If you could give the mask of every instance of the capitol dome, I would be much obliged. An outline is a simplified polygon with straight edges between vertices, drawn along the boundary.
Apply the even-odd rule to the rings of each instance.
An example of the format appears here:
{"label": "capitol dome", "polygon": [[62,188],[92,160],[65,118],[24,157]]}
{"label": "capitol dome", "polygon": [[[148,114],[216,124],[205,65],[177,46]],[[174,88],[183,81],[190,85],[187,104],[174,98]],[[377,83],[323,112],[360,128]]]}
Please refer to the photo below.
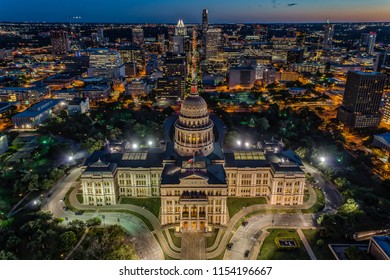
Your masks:
{"label": "capitol dome", "polygon": [[206,156],[213,152],[213,143],[214,139],[213,134],[213,122],[209,119],[209,115],[206,101],[198,95],[197,84],[193,80],[191,88],[191,93],[182,103],[179,118],[175,123],[175,150],[182,156],[191,156],[197,154],[201,154]]}
{"label": "capitol dome", "polygon": [[180,115],[184,116],[185,117],[192,117],[190,118],[198,117],[202,118],[208,115],[207,103],[206,102],[203,98],[198,95],[190,95],[183,101],[181,106]]}

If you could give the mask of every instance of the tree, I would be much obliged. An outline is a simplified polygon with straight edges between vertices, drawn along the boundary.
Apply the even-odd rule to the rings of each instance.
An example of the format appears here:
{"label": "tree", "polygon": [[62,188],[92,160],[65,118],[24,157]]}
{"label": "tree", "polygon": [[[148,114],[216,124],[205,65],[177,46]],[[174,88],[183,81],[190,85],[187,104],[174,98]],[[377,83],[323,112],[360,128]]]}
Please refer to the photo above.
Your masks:
{"label": "tree", "polygon": [[316,243],[318,247],[323,247],[325,242],[324,241],[323,239],[318,239]]}
{"label": "tree", "polygon": [[64,170],[59,168],[56,168],[55,166],[55,168],[51,170],[49,174],[49,178],[54,181],[56,181],[60,179],[64,174]]}
{"label": "tree", "polygon": [[109,138],[112,139],[119,139],[119,138],[122,134],[122,130],[119,128],[116,127],[110,130],[109,131]]}
{"label": "tree", "polygon": [[90,154],[91,154],[95,151],[99,150],[103,147],[104,143],[103,140],[96,140],[93,138],[89,138],[82,144],[83,148],[87,149]]}
{"label": "tree", "polygon": [[18,259],[14,253],[7,251],[2,250],[1,252],[0,250],[0,260],[16,260]]}
{"label": "tree", "polygon": [[228,146],[233,146],[237,143],[235,142],[240,139],[240,135],[237,131],[233,130],[227,132],[224,139],[224,143]]}
{"label": "tree", "polygon": [[361,250],[357,247],[356,246],[353,246],[346,248],[344,251],[345,256],[350,260],[367,260],[368,258],[367,254]]}
{"label": "tree", "polygon": [[60,237],[60,248],[66,252],[73,248],[76,245],[77,241],[76,234],[72,231],[65,231]]}
{"label": "tree", "polygon": [[48,190],[53,186],[54,182],[53,180],[49,179],[44,179],[42,182],[42,188],[46,190]]}
{"label": "tree", "polygon": [[267,118],[263,117],[262,117],[257,120],[257,126],[260,131],[263,132],[267,131],[270,127],[270,124]]}
{"label": "tree", "polygon": [[101,219],[97,217],[93,217],[95,218],[92,218],[86,221],[86,225],[89,227],[93,226],[97,226],[101,225]]}
{"label": "tree", "polygon": [[345,177],[337,177],[334,181],[335,184],[340,188],[348,188],[352,185],[351,184]]}
{"label": "tree", "polygon": [[309,153],[309,149],[305,147],[300,147],[296,149],[295,152],[301,159],[307,159]]}
{"label": "tree", "polygon": [[359,206],[355,200],[351,198],[349,198],[346,203],[343,204],[340,208],[340,210],[341,212],[346,214],[361,213],[361,209],[360,211]]}
{"label": "tree", "polygon": [[75,257],[82,259],[112,260],[119,260],[138,259],[138,257],[133,246],[129,242],[126,234],[121,227],[117,225],[115,225],[102,228],[92,228],[89,232],[82,245],[75,253]]}

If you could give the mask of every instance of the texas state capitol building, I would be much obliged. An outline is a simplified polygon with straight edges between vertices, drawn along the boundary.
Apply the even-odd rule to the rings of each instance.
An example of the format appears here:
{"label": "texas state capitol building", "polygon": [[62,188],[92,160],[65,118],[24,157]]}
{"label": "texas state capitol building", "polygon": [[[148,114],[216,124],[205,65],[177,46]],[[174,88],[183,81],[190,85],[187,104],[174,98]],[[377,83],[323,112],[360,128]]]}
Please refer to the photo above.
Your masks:
{"label": "texas state capitol building", "polygon": [[[222,149],[223,125],[214,125],[212,118],[219,124],[223,123],[215,116],[210,117],[205,100],[199,96],[195,79],[193,79],[190,95],[183,100],[179,114],[170,118],[166,123],[172,123],[173,137],[164,148],[135,149],[127,142],[106,145],[105,150],[96,152],[88,159],[81,178],[84,205],[109,205],[118,203],[121,197],[161,197],[160,221],[162,225],[173,225],[184,231],[210,231],[214,225],[225,225],[229,218],[227,203],[227,197],[265,197],[268,203],[282,205],[294,205],[303,204],[305,177],[300,160],[293,152],[284,150],[282,142],[273,140],[260,142],[253,148]],[[217,131],[220,139],[215,139],[213,131]]]}

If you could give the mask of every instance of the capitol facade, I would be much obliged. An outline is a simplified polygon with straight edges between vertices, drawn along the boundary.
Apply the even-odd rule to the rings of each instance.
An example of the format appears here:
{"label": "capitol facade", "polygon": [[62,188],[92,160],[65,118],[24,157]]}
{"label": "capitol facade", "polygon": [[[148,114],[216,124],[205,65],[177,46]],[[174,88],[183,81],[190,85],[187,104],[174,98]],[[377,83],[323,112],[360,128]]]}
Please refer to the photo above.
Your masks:
{"label": "capitol facade", "polygon": [[163,148],[134,149],[128,142],[106,144],[106,150],[95,152],[86,163],[81,178],[83,203],[87,205],[108,205],[117,204],[122,197],[136,197],[140,198],[155,197],[161,198],[160,220],[162,225],[174,225],[182,230],[201,231],[211,230],[213,226],[226,224],[229,219],[227,203],[228,197],[264,197],[269,204],[280,205],[298,205],[304,203],[305,177],[301,161],[293,152],[285,149],[282,141],[272,140],[258,142],[256,146],[233,149],[225,149],[221,147],[222,139],[214,139],[213,129],[217,129],[211,119],[204,99],[198,95],[195,82],[193,83],[190,95],[183,101],[180,113],[172,117],[176,119],[173,123],[174,131],[172,140]]}

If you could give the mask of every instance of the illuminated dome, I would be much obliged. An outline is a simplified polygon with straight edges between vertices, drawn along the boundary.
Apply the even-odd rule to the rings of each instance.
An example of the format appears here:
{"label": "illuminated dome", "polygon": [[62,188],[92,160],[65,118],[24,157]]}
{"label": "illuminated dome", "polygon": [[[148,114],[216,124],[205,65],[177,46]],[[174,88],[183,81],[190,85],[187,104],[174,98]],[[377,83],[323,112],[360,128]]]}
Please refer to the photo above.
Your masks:
{"label": "illuminated dome", "polygon": [[209,115],[207,107],[207,104],[203,98],[198,95],[197,85],[193,80],[191,88],[191,94],[183,100],[178,120],[175,122],[175,150],[182,156],[192,156],[196,154],[200,154],[206,156],[212,153],[213,149],[213,143],[214,139],[213,134],[213,122],[209,119]]}
{"label": "illuminated dome", "polygon": [[201,118],[209,115],[208,114],[207,104],[203,98],[198,95],[189,95],[182,103],[180,114],[181,116],[193,118],[197,117]]}

